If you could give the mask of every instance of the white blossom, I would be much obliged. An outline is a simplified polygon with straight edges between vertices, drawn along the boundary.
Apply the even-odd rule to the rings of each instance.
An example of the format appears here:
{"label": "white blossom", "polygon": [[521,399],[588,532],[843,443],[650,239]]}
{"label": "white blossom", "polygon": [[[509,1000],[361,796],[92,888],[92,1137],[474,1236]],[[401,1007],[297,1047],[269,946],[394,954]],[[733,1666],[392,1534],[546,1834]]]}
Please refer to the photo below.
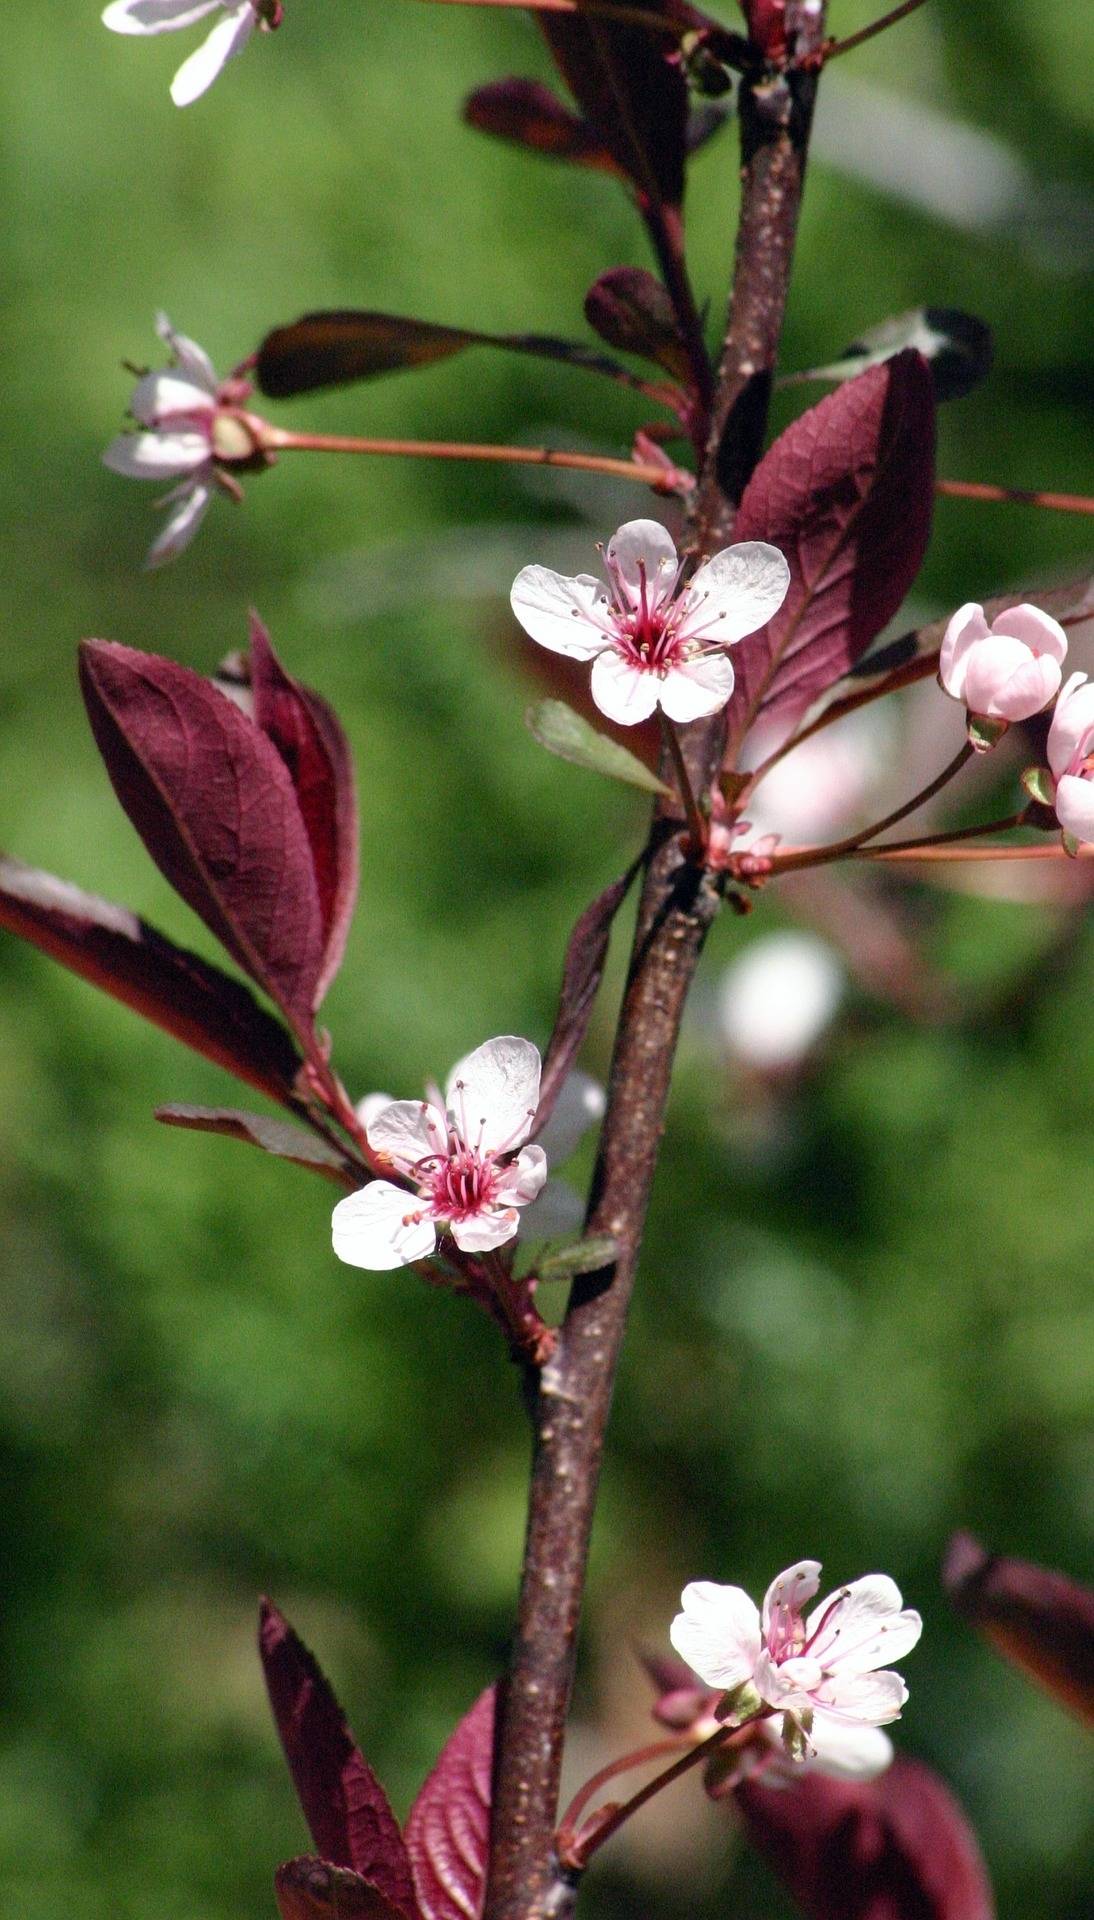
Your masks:
{"label": "white blossom", "polygon": [[275,0],[173,0],[112,0],[101,16],[104,26],[117,33],[136,36],[150,36],[185,29],[211,16],[219,16],[202,45],[186,59],[176,73],[170,91],[175,105],[181,107],[191,104],[210,87],[228,61],[242,52],[256,29],[279,25],[282,10]]}

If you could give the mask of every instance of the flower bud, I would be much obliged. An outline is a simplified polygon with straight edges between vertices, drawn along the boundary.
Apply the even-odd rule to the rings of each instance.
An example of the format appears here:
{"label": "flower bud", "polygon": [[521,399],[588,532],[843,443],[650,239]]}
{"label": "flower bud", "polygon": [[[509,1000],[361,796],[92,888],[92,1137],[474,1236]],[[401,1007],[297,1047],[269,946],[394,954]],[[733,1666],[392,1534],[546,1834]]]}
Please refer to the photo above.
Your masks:
{"label": "flower bud", "polygon": [[1030,718],[1049,704],[1059,689],[1068,640],[1061,625],[1050,616],[1026,602],[1004,611],[988,626],[982,606],[968,602],[955,613],[947,627],[940,651],[939,681],[946,693],[965,704],[970,718],[969,737],[974,748],[983,752],[996,743],[1009,724]]}

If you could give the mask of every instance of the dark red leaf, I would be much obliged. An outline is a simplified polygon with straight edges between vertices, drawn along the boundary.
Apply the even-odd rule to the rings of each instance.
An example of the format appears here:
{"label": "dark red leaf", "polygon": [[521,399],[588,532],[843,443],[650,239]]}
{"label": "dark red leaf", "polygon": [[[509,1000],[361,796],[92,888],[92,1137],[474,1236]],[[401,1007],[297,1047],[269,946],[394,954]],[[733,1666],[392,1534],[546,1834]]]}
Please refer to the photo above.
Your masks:
{"label": "dark red leaf", "polygon": [[792,574],[788,595],[776,618],[732,649],[737,682],[729,713],[729,739],[735,747],[759,712],[788,730],[822,692],[849,670],[898,609],[919,568],[929,536],[933,503],[935,402],[929,367],[916,351],[907,351],[845,383],[800,417],[772,445],[749,481],[735,522],[734,540],[768,540],[785,554]]}
{"label": "dark red leaf", "polygon": [[532,334],[498,335],[365,310],[336,310],[311,313],[266,335],[255,361],[259,385],[266,394],[278,398],[440,362],[474,346],[491,346],[592,371],[633,386],[635,378],[611,358],[583,345],[551,336]]}
{"label": "dark red leaf", "polygon": [[568,109],[548,87],[534,80],[512,76],[477,88],[464,102],[463,117],[473,128],[544,155],[615,175],[621,170],[591,125]]}
{"label": "dark red leaf", "polygon": [[411,1808],[405,1829],[421,1920],[471,1920],[480,1913],[488,1858],[496,1688],[491,1686],[482,1694],[449,1739]]}
{"label": "dark red leaf", "polygon": [[275,1874],[275,1892],[282,1920],[406,1920],[403,1910],[395,1906],[368,1880],[348,1870],[311,1856],[301,1856],[282,1865]]}
{"label": "dark red leaf", "polygon": [[561,1088],[583,1042],[606,962],[612,925],[641,864],[641,858],[593,900],[576,921],[567,946],[557,1016],[543,1064],[540,1102],[532,1133],[541,1132],[553,1110]]}
{"label": "dark red leaf", "polygon": [[923,1764],[898,1756],[888,1770],[872,1782],[846,1782],[811,1772],[787,1787],[764,1786],[759,1780],[739,1786],[736,1796],[748,1835],[785,1884],[810,1920],[993,1920],[995,1902],[974,1835],[964,1813],[941,1779]]}
{"label": "dark red leaf", "polygon": [[[539,22],[559,68],[577,102],[622,171],[633,182],[641,200],[678,208],[683,200],[687,133],[688,99],[686,82],[679,65],[668,58],[678,44],[679,34],[666,33],[663,39],[643,26],[613,25],[600,13],[585,19],[556,14],[539,14]],[[664,18],[667,26],[693,11],[670,0],[651,0],[650,11]]]}
{"label": "dark red leaf", "polygon": [[675,378],[686,383],[691,377],[690,358],[677,326],[672,303],[662,283],[644,268],[616,267],[602,274],[590,287],[583,307],[590,326],[617,350],[643,356],[662,367]]}
{"label": "dark red leaf", "polygon": [[181,1129],[214,1133],[253,1145],[268,1153],[319,1173],[348,1190],[358,1189],[369,1175],[363,1164],[352,1159],[318,1134],[271,1116],[224,1108],[213,1109],[186,1105],[172,1104],[157,1108],[155,1118],[164,1124]]}
{"label": "dark red leaf", "polygon": [[1094,1592],[1061,1574],[1011,1557],[987,1554],[973,1535],[960,1531],[950,1542],[943,1568],[943,1581],[956,1608],[982,1630],[995,1647],[1088,1724],[1094,1724]]}
{"label": "dark red leaf", "polygon": [[0,924],[269,1097],[288,1105],[300,1059],[286,1030],[258,1005],[244,985],[160,935],[129,910],[85,892],[49,874],[0,855]]}
{"label": "dark red leaf", "polygon": [[259,1647],[272,1709],[300,1802],[313,1839],[324,1861],[355,1870],[394,1908],[409,1918],[417,1913],[408,1851],[383,1789],[358,1750],[343,1713],[316,1661],[275,1607],[264,1599],[260,1611]]}
{"label": "dark red leaf", "polygon": [[108,642],[88,641],[81,646],[81,683],[95,737],[118,798],[160,870],[250,976],[281,1006],[298,1030],[309,1030],[324,951],[324,930],[309,843],[289,771],[272,743],[232,701],[200,675],[175,663]]}
{"label": "dark red leaf", "polygon": [[289,772],[309,842],[325,935],[323,962],[315,990],[315,1005],[319,1005],[341,962],[356,899],[358,876],[358,816],[353,766],[348,744],[335,711],[317,694],[289,677],[278,661],[263,623],[251,614],[250,672],[256,723],[276,747]]}

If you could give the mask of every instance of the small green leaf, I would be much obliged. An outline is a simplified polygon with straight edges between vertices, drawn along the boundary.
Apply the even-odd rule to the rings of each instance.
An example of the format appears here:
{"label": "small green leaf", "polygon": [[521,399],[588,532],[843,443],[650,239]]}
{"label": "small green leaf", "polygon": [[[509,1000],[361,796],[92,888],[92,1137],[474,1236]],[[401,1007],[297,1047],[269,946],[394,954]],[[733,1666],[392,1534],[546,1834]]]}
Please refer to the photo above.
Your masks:
{"label": "small green leaf", "polygon": [[1062,834],[1062,840],[1065,853],[1071,858],[1077,858],[1083,843],[1077,836],[1065,829]]}
{"label": "small green leaf", "polygon": [[1032,800],[1046,807],[1053,808],[1055,799],[1055,785],[1050,769],[1042,766],[1030,766],[1025,769],[1020,777],[1022,787]]}
{"label": "small green leaf", "polygon": [[537,1276],[542,1280],[565,1278],[596,1271],[610,1265],[618,1255],[618,1243],[613,1237],[605,1235],[591,1237],[559,1250],[540,1263]]}
{"label": "small green leaf", "polygon": [[526,725],[543,748],[559,757],[583,768],[654,794],[667,794],[671,791],[635,756],[614,740],[599,733],[575,711],[561,701],[544,700],[529,708],[525,714]]}
{"label": "small green leaf", "polygon": [[1009,722],[983,715],[974,714],[970,712],[967,716],[966,725],[968,742],[976,753],[984,753],[990,751],[1002,738],[1008,729]]}
{"label": "small green leaf", "polygon": [[975,316],[958,309],[924,305],[895,316],[863,331],[833,363],[785,376],[778,385],[794,385],[812,381],[842,382],[910,347],[916,349],[929,364],[938,402],[966,396],[987,377],[993,362],[994,345],[991,327]]}

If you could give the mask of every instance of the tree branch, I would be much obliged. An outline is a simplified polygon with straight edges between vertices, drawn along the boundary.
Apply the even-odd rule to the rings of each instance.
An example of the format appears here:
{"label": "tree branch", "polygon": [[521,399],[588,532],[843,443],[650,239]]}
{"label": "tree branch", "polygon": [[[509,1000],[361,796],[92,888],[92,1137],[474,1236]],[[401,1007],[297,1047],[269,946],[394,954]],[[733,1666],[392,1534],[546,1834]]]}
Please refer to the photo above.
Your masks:
{"label": "tree branch", "polygon": [[[540,1375],[533,1408],[535,1449],[517,1630],[504,1694],[496,1754],[491,1856],[483,1920],[545,1920],[571,1904],[574,1890],[552,1855],[565,1721],[573,1674],[577,1630],[604,1437],[662,1130],[675,1048],[687,993],[720,899],[714,878],[688,863],[678,836],[658,809],[655,816],[628,977],[617,1032],[587,1232],[611,1234],[620,1248],[613,1268],[577,1279],[554,1356]],[[740,102],[743,162],[741,216],[726,339],[720,367],[710,440],[688,544],[699,554],[712,553],[730,534],[736,500],[761,450],[801,197],[815,77],[797,70],[776,81],[743,82]],[[682,745],[694,791],[705,795],[722,762],[724,718],[685,728]],[[824,8],[809,25],[809,46],[823,39]]]}

